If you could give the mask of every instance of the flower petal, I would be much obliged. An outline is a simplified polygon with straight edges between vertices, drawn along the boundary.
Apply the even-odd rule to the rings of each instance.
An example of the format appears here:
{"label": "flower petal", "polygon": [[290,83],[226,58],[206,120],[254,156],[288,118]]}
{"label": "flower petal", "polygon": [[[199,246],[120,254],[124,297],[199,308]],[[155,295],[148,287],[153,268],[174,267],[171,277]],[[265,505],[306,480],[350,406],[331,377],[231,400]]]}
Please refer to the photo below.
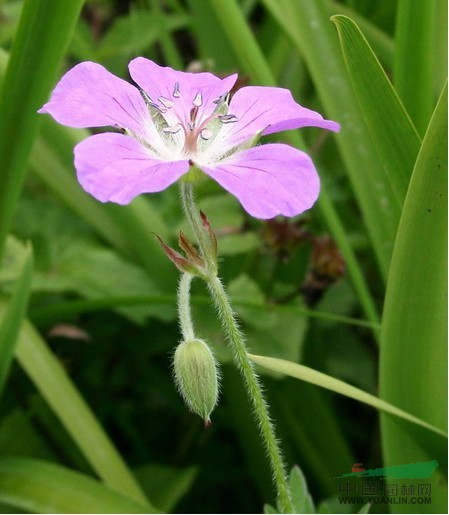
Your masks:
{"label": "flower petal", "polygon": [[189,164],[187,160],[181,161],[166,162],[153,158],[146,148],[131,137],[115,133],[104,133],[89,137],[75,147],[75,165],[79,182],[86,191],[102,202],[111,201],[120,204],[127,204],[139,194],[146,193],[158,192],[166,188],[189,170]]}
{"label": "flower petal", "polygon": [[302,151],[284,144],[268,144],[248,149],[233,155],[214,166],[200,167],[204,172],[214,179],[224,188],[237,197],[244,208],[249,214],[257,218],[266,219],[272,218],[278,215],[295,216],[312,207],[319,194],[319,179],[311,159]]}
{"label": "flower petal", "polygon": [[148,95],[154,103],[160,103],[159,98],[167,99],[171,102],[175,102],[174,108],[180,117],[188,117],[198,93],[202,94],[201,98],[203,117],[209,116],[216,107],[214,101],[231,90],[237,79],[237,73],[222,80],[209,72],[191,73],[177,71],[169,67],[163,67],[144,57],[137,57],[129,63],[129,71],[132,78]]}
{"label": "flower petal", "polygon": [[50,113],[58,123],[78,128],[110,126],[116,126],[130,129],[142,135],[149,120],[148,110],[140,93],[136,87],[110,73],[101,65],[91,62],[84,62],[77,65],[66,73],[56,86],[49,101],[40,109],[38,113]]}
{"label": "flower petal", "polygon": [[273,87],[249,86],[239,89],[232,97],[229,108],[229,113],[235,115],[239,121],[228,125],[220,132],[220,136],[229,146],[237,146],[261,131],[264,135],[276,132],[310,126],[322,128],[338,132],[340,128],[338,123],[324,119],[319,113],[303,107],[296,103],[288,89]]}

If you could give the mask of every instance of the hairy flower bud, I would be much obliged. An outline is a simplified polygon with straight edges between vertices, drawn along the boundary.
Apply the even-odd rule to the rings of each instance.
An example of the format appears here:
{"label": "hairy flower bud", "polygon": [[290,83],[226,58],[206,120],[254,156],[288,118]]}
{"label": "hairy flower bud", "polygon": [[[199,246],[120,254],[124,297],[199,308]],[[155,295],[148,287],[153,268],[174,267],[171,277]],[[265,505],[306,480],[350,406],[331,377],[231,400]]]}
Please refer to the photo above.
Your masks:
{"label": "hairy flower bud", "polygon": [[178,389],[189,409],[203,418],[206,428],[211,424],[210,415],[214,408],[217,402],[219,389],[218,384],[219,378],[217,362],[208,346],[203,340],[197,339],[193,339],[181,343],[177,348],[174,354],[174,363],[173,361],[175,379]]}

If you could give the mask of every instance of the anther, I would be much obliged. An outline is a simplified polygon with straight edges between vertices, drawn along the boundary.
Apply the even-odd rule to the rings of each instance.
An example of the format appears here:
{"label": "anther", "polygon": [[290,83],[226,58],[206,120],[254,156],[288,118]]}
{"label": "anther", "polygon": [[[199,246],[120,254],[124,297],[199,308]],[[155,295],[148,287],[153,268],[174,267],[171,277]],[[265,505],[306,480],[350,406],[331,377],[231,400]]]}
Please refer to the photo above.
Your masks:
{"label": "anther", "polygon": [[176,125],[170,127],[166,127],[161,130],[165,133],[171,134],[175,134],[177,133],[181,130],[181,126],[180,124],[176,124]]}
{"label": "anther", "polygon": [[228,96],[228,93],[225,93],[219,97],[215,100],[212,102],[214,103],[218,105],[219,105],[226,101],[226,97]]}
{"label": "anther", "polygon": [[210,139],[212,135],[212,131],[206,128],[207,129],[203,129],[200,134],[201,138],[206,141]]}
{"label": "anther", "polygon": [[148,102],[147,105],[152,108],[163,114],[167,112],[167,109],[164,108],[159,106],[159,105],[151,101],[152,102]]}
{"label": "anther", "polygon": [[235,115],[231,114],[226,114],[228,115],[224,115],[218,116],[219,120],[223,123],[233,123],[238,121],[238,119]]}
{"label": "anther", "polygon": [[196,106],[190,110],[190,121],[193,126],[195,125],[196,119],[198,112],[198,106]]}
{"label": "anther", "polygon": [[202,101],[202,95],[201,93],[197,93],[193,101],[193,105],[196,107],[200,107],[201,106],[203,102]]}
{"label": "anther", "polygon": [[173,101],[162,96],[161,96],[159,97],[158,98],[159,102],[166,108],[168,109],[172,108],[175,104]]}
{"label": "anther", "polygon": [[177,81],[174,86],[174,88],[172,96],[176,98],[180,98],[181,95],[180,94],[179,84]]}
{"label": "anther", "polygon": [[139,89],[139,91],[141,95],[147,104],[151,104],[152,102],[152,100],[148,95],[143,89]]}

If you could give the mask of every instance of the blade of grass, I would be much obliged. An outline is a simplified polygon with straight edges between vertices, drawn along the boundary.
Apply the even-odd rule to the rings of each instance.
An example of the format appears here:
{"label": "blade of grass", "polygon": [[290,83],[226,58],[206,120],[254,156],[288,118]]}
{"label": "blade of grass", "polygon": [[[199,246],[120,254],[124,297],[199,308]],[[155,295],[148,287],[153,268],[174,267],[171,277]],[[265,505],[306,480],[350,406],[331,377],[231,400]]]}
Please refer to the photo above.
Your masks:
{"label": "blade of grass", "polygon": [[7,377],[14,352],[14,348],[18,338],[23,319],[25,315],[28,301],[33,271],[33,256],[31,246],[26,246],[23,251],[23,258],[22,270],[17,279],[11,299],[7,301],[7,306],[5,314],[1,319],[0,328],[0,398],[2,393]]}
{"label": "blade of grass", "polygon": [[405,107],[413,120],[415,125],[422,135],[425,131],[433,110],[434,88],[433,79],[434,39],[436,4],[440,0],[399,0],[396,15],[394,65],[393,76],[395,88]]}
{"label": "blade of grass", "polygon": [[340,15],[331,17],[336,26],[347,70],[371,137],[384,168],[386,176],[396,197],[399,207],[402,208],[413,167],[420,148],[420,139],[408,115],[380,64],[356,24],[349,18]]}
{"label": "blade of grass", "polygon": [[[380,374],[380,393],[383,398],[442,430],[447,427],[447,170],[448,163],[447,142],[447,88],[446,84],[427,131],[416,164],[405,203],[393,256],[386,295],[381,333]],[[421,448],[421,443],[385,417],[382,421],[382,446],[386,464],[403,463],[411,458],[416,461],[425,460],[428,455]],[[432,510],[443,510],[448,496],[441,486],[432,495]],[[443,454],[441,459],[447,458],[447,450]]]}
{"label": "blade of grass", "polygon": [[8,458],[0,461],[0,502],[24,510],[28,513],[159,513],[159,511],[146,504],[139,503],[109,488],[91,477],[51,463],[37,460],[18,458]]}
{"label": "blade of grass", "polygon": [[53,83],[57,70],[82,6],[84,0],[68,0],[64,2],[53,2],[50,6],[47,0],[25,0],[18,29],[15,37],[7,70],[0,91],[0,256],[3,250],[15,208],[26,173],[26,164],[37,129],[39,116],[36,111],[44,102]]}
{"label": "blade of grass", "polygon": [[448,76],[448,25],[448,3],[444,0],[437,0],[436,6],[434,38],[433,53],[434,51],[432,79],[434,87],[433,93],[435,98],[437,98]]}
{"label": "blade of grass", "polygon": [[365,223],[382,277],[386,280],[392,250],[400,214],[400,210],[374,147],[360,111],[339,50],[337,37],[333,32],[328,17],[326,4],[321,0],[310,2],[306,0],[262,0],[265,6],[289,37],[305,60],[328,117],[340,122],[342,126],[341,132],[335,137],[343,158],[351,184]]}
{"label": "blade of grass", "polygon": [[282,359],[248,354],[248,355],[253,362],[270,370],[290,376],[326,389],[353,399],[371,406],[375,409],[402,419],[425,429],[443,439],[447,439],[447,433],[439,428],[373,395],[333,377],[308,367]]}
{"label": "blade of grass", "polygon": [[66,429],[100,478],[110,487],[128,497],[142,503],[147,504],[147,500],[136,480],[89,408],[65,372],[61,364],[50,351],[35,329],[29,322],[25,321],[19,336],[19,340],[15,350],[15,356],[19,363]]}
{"label": "blade of grass", "polygon": [[394,50],[394,39],[384,32],[366,18],[357,13],[357,12],[346,5],[333,0],[327,0],[328,12],[328,16],[330,17],[337,14],[342,14],[354,20],[357,24],[369,42],[375,53],[386,68],[390,70],[393,68]]}

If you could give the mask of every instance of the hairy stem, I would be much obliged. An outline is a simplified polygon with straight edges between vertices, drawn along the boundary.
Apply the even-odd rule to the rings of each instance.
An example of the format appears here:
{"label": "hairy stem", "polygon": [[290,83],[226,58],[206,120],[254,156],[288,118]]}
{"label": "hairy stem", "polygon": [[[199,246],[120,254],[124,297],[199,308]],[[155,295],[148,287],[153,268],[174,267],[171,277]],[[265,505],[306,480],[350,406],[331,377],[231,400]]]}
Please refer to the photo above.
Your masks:
{"label": "hairy stem", "polygon": [[179,322],[183,341],[193,340],[195,337],[190,305],[190,287],[193,277],[193,276],[187,273],[183,273],[180,278],[177,295],[177,299]]}
{"label": "hairy stem", "polygon": [[198,241],[201,252],[208,266],[209,275],[203,277],[206,282],[222,324],[223,329],[234,359],[243,377],[245,386],[253,408],[263,442],[269,459],[278,496],[283,513],[294,513],[281,452],[273,424],[270,417],[267,403],[263,395],[259,380],[252,363],[248,358],[244,336],[240,329],[229,299],[223,285],[217,275],[214,257],[210,255],[209,248],[198,211],[194,203],[193,188],[192,183],[181,183],[181,192],[185,214],[192,226]]}
{"label": "hairy stem", "polygon": [[259,380],[252,363],[248,358],[244,337],[239,327],[224,287],[217,275],[209,277],[208,287],[213,299],[235,361],[243,377],[248,395],[252,403],[255,415],[271,466],[274,480],[277,490],[283,513],[293,513],[289,490],[286,478],[284,465],[278,441],[275,434],[274,426],[270,418],[267,403],[263,395]]}

